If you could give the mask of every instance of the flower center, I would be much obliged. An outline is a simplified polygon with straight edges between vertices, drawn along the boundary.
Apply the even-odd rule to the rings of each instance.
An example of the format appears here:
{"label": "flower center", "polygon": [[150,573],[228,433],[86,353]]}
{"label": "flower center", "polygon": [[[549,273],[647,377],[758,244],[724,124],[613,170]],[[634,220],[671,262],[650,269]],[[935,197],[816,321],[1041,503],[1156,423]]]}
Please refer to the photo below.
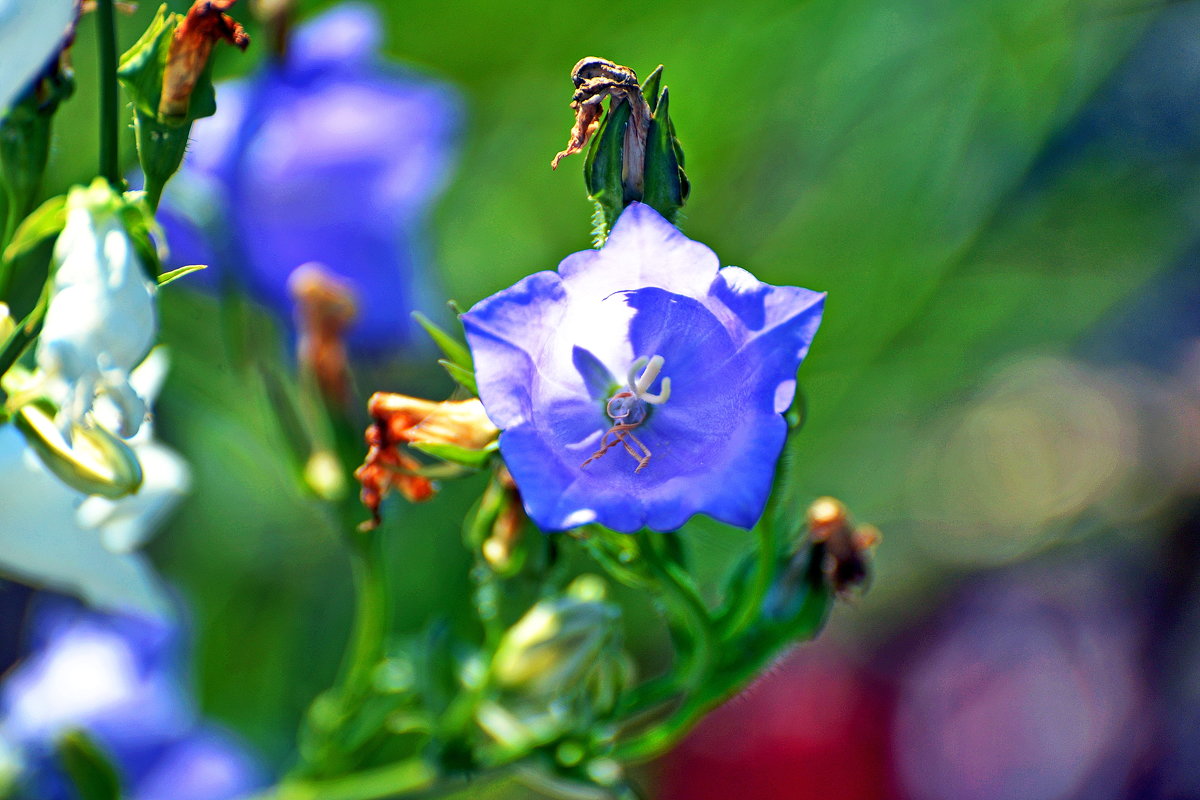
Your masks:
{"label": "flower center", "polygon": [[650,393],[649,389],[661,372],[665,360],[660,354],[649,358],[638,358],[631,366],[627,375],[627,386],[613,395],[606,404],[606,412],[614,424],[603,434],[597,451],[584,461],[581,467],[601,457],[618,444],[623,445],[626,451],[639,462],[635,475],[648,465],[651,456],[650,449],[634,435],[633,431],[645,421],[649,412],[649,405],[663,405],[670,397],[671,382],[669,377],[663,377],[660,393]]}

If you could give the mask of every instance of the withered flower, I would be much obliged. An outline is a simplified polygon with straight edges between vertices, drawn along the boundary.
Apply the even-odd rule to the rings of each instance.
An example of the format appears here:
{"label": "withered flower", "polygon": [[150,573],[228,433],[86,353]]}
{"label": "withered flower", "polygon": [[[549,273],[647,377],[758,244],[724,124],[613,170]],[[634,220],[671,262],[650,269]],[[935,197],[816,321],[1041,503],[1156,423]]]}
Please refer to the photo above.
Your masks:
{"label": "withered flower", "polygon": [[881,535],[878,529],[871,525],[854,526],[843,503],[831,497],[823,497],[816,500],[808,509],[807,520],[810,541],[814,549],[814,557],[821,556],[821,566],[826,580],[837,595],[844,596],[854,587],[865,583],[869,577],[868,556],[881,540]]}
{"label": "withered flower", "polygon": [[412,503],[431,499],[436,489],[432,482],[421,473],[421,463],[401,448],[406,444],[450,445],[467,450],[482,450],[497,438],[498,431],[488,418],[479,399],[438,402],[396,394],[379,392],[372,395],[368,403],[368,411],[374,421],[365,434],[370,449],[364,462],[354,474],[362,485],[361,499],[372,513],[372,520],[364,525],[366,529],[375,528],[380,522],[379,507],[387,493],[394,488]]}
{"label": "withered flower", "polygon": [[624,163],[632,184],[640,189],[647,137],[651,114],[649,106],[644,98],[635,72],[630,68],[599,57],[584,57],[572,69],[572,80],[576,88],[571,104],[577,116],[566,149],[556,155],[552,161],[552,168],[556,169],[562,158],[581,152],[600,125],[603,109],[602,104],[605,97],[611,97],[610,112],[622,103],[630,102],[631,114],[625,137]]}
{"label": "withered flower", "polygon": [[288,278],[288,288],[296,304],[296,323],[300,335],[298,347],[300,363],[313,371],[322,394],[331,402],[343,406],[349,398],[349,373],[346,343],[346,331],[357,316],[357,307],[353,291],[348,284],[316,262],[298,267]]}
{"label": "withered flower", "polygon": [[245,51],[251,39],[241,25],[225,13],[237,0],[197,0],[175,32],[169,48],[168,59],[163,75],[163,82],[158,111],[161,116],[168,119],[186,117],[193,89],[206,68],[216,42],[223,40]]}

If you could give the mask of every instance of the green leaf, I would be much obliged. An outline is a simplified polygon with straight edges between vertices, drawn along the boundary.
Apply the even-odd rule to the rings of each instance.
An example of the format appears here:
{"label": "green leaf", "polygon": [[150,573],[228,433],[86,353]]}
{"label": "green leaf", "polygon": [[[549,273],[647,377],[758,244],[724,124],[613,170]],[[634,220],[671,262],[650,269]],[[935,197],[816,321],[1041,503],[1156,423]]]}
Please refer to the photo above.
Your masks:
{"label": "green leaf", "polygon": [[647,138],[643,201],[657,210],[668,220],[675,220],[686,199],[686,182],[682,177],[682,172],[676,152],[676,144],[669,116],[669,92],[665,87],[657,104],[657,111],[652,115]]}
{"label": "green leaf", "polygon": [[6,264],[29,252],[44,240],[57,236],[65,228],[67,199],[66,195],[59,195],[46,201],[26,217],[16,230],[11,241],[3,252],[3,259]]}
{"label": "green leaf", "polygon": [[481,468],[487,464],[491,457],[498,449],[498,441],[493,441],[481,450],[472,450],[451,444],[427,442],[412,442],[408,444],[411,448],[451,463],[476,469]]}
{"label": "green leaf", "polygon": [[208,265],[187,265],[171,271],[163,273],[157,277],[157,282],[159,287],[165,286],[191,273],[206,269]]}
{"label": "green leaf", "polygon": [[80,730],[67,732],[58,742],[58,756],[78,795],[81,800],[121,800],[120,781],[117,772],[110,760],[93,740]]}
{"label": "green leaf", "polygon": [[478,397],[478,389],[474,372],[464,368],[446,359],[439,359],[438,363],[448,372],[451,378]]}
{"label": "green leaf", "polygon": [[421,312],[414,311],[412,315],[414,320],[427,332],[446,356],[449,361],[466,370],[473,372],[473,361],[469,350],[466,345],[440,327]]}

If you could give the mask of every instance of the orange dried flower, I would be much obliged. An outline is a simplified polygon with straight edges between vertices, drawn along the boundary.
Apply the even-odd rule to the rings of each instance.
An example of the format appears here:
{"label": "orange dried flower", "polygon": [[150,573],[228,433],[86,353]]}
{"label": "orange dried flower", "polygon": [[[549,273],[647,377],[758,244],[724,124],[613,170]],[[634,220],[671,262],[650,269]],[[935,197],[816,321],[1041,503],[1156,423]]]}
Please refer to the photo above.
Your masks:
{"label": "orange dried flower", "polygon": [[422,464],[401,448],[406,443],[448,444],[472,450],[483,449],[500,433],[488,418],[479,399],[439,402],[390,393],[374,393],[368,403],[368,410],[374,422],[366,431],[366,441],[370,448],[364,463],[354,475],[362,484],[361,498],[372,514],[372,520],[364,526],[370,530],[380,523],[379,508],[388,491],[394,488],[412,503],[430,499],[437,490],[432,482],[418,473]]}

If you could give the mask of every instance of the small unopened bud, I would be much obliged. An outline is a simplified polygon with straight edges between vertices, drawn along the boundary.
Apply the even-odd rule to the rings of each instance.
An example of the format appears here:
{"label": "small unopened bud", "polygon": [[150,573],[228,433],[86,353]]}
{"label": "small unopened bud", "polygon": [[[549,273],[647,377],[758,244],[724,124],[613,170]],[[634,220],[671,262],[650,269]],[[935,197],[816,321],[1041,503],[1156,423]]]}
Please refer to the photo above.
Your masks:
{"label": "small unopened bud", "polygon": [[552,697],[581,682],[597,665],[603,653],[616,641],[620,612],[616,607],[604,601],[603,583],[593,576],[582,576],[571,585],[563,596],[543,600],[534,605],[502,638],[492,663],[493,675],[498,686],[507,691],[516,691],[527,696]]}
{"label": "small unopened bud", "polygon": [[288,278],[288,288],[296,304],[296,321],[300,335],[298,347],[300,364],[311,370],[323,395],[334,405],[343,406],[349,399],[350,386],[348,359],[345,334],[358,313],[353,292],[346,283],[318,263],[308,263],[294,270]]}
{"label": "small unopened bud", "polygon": [[33,404],[22,407],[12,421],[44,465],[63,482],[80,492],[115,499],[134,493],[141,487],[143,475],[140,463],[130,446],[101,426],[82,427],[70,422],[70,442],[55,423],[51,415],[38,406]]}
{"label": "small unopened bud", "polygon": [[223,12],[230,8],[237,0],[197,0],[177,28],[170,44],[166,66],[163,73],[162,90],[159,101],[158,112],[164,119],[182,119],[187,117],[192,93],[197,83],[207,68],[213,48],[218,41],[225,41],[244,51],[251,41],[241,25]]}

